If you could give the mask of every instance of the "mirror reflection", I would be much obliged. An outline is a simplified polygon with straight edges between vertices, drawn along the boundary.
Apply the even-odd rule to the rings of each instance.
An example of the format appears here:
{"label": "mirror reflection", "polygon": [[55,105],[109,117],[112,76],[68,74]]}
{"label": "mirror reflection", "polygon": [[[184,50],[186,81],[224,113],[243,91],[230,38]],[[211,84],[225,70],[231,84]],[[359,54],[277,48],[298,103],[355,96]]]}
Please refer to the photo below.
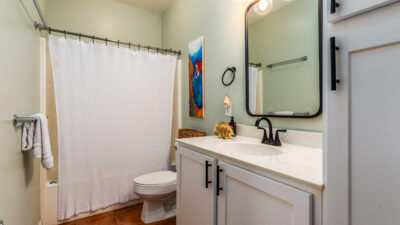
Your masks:
{"label": "mirror reflection", "polygon": [[248,95],[248,110],[251,115],[290,116],[311,117],[319,114],[320,108],[320,60],[319,39],[320,35],[319,28],[319,0],[260,0],[248,9],[247,25],[248,45]]}

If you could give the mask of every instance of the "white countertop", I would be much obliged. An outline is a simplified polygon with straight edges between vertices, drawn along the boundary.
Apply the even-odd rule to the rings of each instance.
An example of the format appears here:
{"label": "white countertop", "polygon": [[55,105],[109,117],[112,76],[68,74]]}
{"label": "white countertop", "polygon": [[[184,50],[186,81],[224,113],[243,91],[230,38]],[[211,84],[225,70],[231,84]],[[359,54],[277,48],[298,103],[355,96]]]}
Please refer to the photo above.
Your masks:
{"label": "white countertop", "polygon": [[243,165],[251,169],[252,168],[276,174],[276,175],[310,185],[315,188],[323,189],[324,185],[323,184],[322,149],[314,148],[291,144],[282,143],[282,146],[278,147],[282,152],[281,154],[267,156],[245,155],[232,152],[227,149],[222,150],[219,144],[229,142],[250,143],[259,144],[261,140],[255,138],[240,136],[235,137],[231,139],[220,139],[215,136],[209,136],[205,137],[176,139],[180,146],[184,147],[215,156],[220,160],[226,159],[233,161],[239,165]]}

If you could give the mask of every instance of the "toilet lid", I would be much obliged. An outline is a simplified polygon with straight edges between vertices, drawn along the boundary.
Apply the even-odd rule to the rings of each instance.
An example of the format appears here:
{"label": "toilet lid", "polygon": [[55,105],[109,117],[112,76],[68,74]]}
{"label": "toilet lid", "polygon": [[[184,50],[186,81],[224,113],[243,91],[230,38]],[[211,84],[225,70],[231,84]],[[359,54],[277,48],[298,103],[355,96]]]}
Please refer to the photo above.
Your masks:
{"label": "toilet lid", "polygon": [[173,183],[177,183],[176,182],[177,177],[175,172],[169,171],[157,171],[159,172],[155,172],[142,175],[134,179],[134,181],[136,184],[153,186],[169,184]]}

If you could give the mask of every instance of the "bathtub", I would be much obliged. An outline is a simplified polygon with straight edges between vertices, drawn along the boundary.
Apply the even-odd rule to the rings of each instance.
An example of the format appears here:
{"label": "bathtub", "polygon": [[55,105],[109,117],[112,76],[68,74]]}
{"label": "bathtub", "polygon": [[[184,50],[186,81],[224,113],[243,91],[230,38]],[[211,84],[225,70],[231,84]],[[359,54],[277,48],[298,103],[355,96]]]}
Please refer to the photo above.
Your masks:
{"label": "bathtub", "polygon": [[40,179],[41,177],[40,201],[41,223],[43,225],[55,225],[87,217],[99,214],[118,209],[126,207],[133,205],[142,203],[142,199],[135,200],[124,203],[117,204],[106,208],[97,210],[95,211],[78,214],[67,220],[61,221],[57,221],[58,197],[58,183],[50,184],[50,182],[47,178],[46,170],[41,168],[41,174]]}

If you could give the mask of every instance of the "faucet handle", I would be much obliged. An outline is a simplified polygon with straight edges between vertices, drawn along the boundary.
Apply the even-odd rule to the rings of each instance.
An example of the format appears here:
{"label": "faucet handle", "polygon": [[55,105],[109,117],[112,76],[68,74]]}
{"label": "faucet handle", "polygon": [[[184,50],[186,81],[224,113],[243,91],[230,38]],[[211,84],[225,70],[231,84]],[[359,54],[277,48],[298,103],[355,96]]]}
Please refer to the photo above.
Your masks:
{"label": "faucet handle", "polygon": [[257,129],[260,129],[264,131],[262,141],[260,141],[264,144],[268,143],[267,142],[267,133],[265,128],[258,126],[257,125]]}
{"label": "faucet handle", "polygon": [[276,131],[274,145],[276,146],[280,146],[282,145],[279,137],[279,133],[282,132],[287,132],[287,130],[285,129],[280,129]]}

